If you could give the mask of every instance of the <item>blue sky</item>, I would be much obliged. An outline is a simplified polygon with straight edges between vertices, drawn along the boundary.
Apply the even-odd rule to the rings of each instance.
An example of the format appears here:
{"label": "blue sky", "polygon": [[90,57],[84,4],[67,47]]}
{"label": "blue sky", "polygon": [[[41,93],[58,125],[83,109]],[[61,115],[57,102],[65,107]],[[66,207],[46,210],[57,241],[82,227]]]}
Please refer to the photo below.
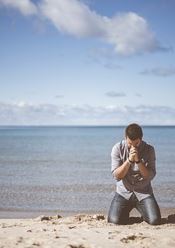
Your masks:
{"label": "blue sky", "polygon": [[80,0],[22,0],[0,0],[0,125],[125,125],[131,122],[137,122],[143,125],[175,125],[175,62],[174,47],[175,43],[174,18],[175,0]]}

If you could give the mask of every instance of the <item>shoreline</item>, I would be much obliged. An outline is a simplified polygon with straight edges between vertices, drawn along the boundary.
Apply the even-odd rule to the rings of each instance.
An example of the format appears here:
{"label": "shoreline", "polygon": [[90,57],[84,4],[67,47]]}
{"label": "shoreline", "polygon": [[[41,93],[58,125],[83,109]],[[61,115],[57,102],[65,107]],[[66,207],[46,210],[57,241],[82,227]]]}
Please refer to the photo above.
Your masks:
{"label": "shoreline", "polygon": [[[107,217],[108,211],[101,210],[103,211],[91,211],[93,210],[85,211],[72,211],[48,210],[40,210],[42,211],[36,210],[37,211],[29,210],[0,210],[0,220],[3,219],[26,219],[37,218],[37,217],[42,215],[49,216],[53,216],[58,214],[64,217],[72,216],[80,214],[90,215],[99,214],[106,215]],[[169,208],[161,207],[160,208],[162,218],[166,218],[170,215],[174,215],[175,213],[175,207],[173,208],[167,207]],[[130,213],[130,217],[140,217],[140,216],[139,212],[135,209],[133,209]]]}

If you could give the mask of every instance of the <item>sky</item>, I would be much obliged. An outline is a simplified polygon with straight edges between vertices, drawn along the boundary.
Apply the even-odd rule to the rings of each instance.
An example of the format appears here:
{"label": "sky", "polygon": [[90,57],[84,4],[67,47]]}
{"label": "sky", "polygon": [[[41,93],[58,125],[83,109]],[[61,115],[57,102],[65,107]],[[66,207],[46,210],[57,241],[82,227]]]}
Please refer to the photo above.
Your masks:
{"label": "sky", "polygon": [[175,19],[175,0],[169,0],[0,0],[0,125],[117,125],[126,125],[134,122],[144,125],[175,125],[175,31],[174,27]]}

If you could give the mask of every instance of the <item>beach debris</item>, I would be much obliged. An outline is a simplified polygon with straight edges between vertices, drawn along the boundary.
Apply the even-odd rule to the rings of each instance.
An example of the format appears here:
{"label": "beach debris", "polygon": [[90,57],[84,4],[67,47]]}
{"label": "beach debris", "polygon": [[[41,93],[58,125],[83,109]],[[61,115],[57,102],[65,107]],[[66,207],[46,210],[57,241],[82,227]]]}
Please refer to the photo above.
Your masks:
{"label": "beach debris", "polygon": [[79,245],[77,245],[69,244],[68,247],[73,248],[87,248],[85,246],[81,244]]}
{"label": "beach debris", "polygon": [[23,237],[18,237],[17,242],[18,243],[22,243],[23,241]]}
{"label": "beach debris", "polygon": [[74,226],[70,226],[67,228],[72,229],[76,228],[75,224]]}
{"label": "beach debris", "polygon": [[62,218],[62,216],[61,215],[51,216],[47,216],[44,215],[37,217],[36,220],[45,221],[56,220]]}
{"label": "beach debris", "polygon": [[36,246],[40,246],[41,245],[37,240],[35,243],[34,241],[32,245]]}
{"label": "beach debris", "polygon": [[8,226],[4,223],[2,223],[1,226],[1,228],[7,228]]}
{"label": "beach debris", "polygon": [[62,218],[62,216],[60,215],[56,215],[57,220],[58,219]]}
{"label": "beach debris", "polygon": [[105,216],[101,214],[89,215],[83,214],[79,214],[81,215],[77,215],[76,214],[75,219],[82,222],[83,221],[84,222],[96,220],[104,220],[105,218]]}
{"label": "beach debris", "polygon": [[129,243],[135,241],[142,240],[146,238],[145,235],[144,237],[142,233],[138,233],[140,234],[136,234],[128,235],[128,236],[121,239],[120,241],[124,243]]}
{"label": "beach debris", "polygon": [[54,225],[59,224],[55,221],[53,221],[52,224]]}
{"label": "beach debris", "polygon": [[92,218],[96,220],[104,220],[105,218],[105,216],[101,214],[95,214],[95,216],[94,214]]}
{"label": "beach debris", "polygon": [[40,219],[42,221],[47,220],[47,221],[51,220],[51,217],[49,216],[41,216]]}

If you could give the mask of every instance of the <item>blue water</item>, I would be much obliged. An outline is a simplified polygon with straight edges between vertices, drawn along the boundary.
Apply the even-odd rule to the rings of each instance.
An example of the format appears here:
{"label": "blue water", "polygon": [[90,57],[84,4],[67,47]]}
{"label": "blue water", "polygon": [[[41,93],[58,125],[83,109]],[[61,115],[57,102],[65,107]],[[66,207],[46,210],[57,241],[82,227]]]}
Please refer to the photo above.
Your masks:
{"label": "blue water", "polygon": [[[124,132],[124,127],[0,127],[0,211],[52,211],[75,212],[86,212],[107,211],[115,189],[115,182],[112,177],[110,171],[110,155],[112,146],[123,138]],[[161,207],[175,207],[175,182],[174,178],[175,174],[175,127],[144,127],[144,140],[151,144],[155,147],[157,158],[157,175],[152,183],[157,200]]]}

